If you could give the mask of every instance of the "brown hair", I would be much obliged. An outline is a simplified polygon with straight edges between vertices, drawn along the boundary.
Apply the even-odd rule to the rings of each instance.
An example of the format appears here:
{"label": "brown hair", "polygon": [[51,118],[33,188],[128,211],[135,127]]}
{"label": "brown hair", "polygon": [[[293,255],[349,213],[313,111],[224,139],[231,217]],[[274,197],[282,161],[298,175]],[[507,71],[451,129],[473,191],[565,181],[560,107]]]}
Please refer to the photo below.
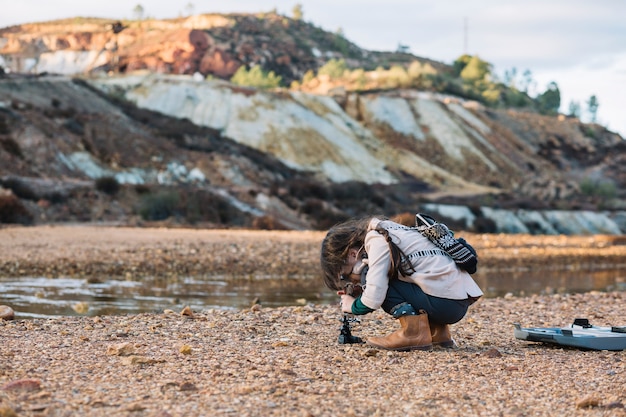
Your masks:
{"label": "brown hair", "polygon": [[[359,249],[363,246],[369,223],[373,217],[360,218],[352,219],[334,226],[329,230],[321,245],[321,254],[320,258],[324,283],[329,288],[336,291],[344,289],[339,276],[347,258],[349,250],[353,248]],[[383,236],[387,241],[389,245],[391,262],[388,274],[389,279],[398,278],[399,274],[406,276],[415,272],[415,271],[403,252],[392,240],[387,230],[379,226],[375,230]],[[382,220],[387,220],[387,218],[380,216],[376,216]]]}
{"label": "brown hair", "polygon": [[385,238],[388,243],[390,251],[390,267],[388,273],[388,279],[397,279],[399,275],[406,276],[410,275],[416,272],[413,266],[402,250],[393,242],[388,230],[385,229],[379,225],[375,230]]}
{"label": "brown hair", "polygon": [[363,246],[368,224],[371,219],[371,217],[352,219],[334,226],[329,230],[321,245],[321,254],[320,259],[324,283],[329,288],[333,290],[339,290],[343,289],[339,276],[347,258],[350,248],[360,248]]}

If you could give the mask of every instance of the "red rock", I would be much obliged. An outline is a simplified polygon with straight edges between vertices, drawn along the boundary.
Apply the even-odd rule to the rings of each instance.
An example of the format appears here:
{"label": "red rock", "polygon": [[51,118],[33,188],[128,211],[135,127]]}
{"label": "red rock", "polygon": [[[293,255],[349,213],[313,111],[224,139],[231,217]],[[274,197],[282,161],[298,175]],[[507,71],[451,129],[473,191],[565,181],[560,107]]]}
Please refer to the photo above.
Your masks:
{"label": "red rock", "polygon": [[13,391],[30,392],[39,390],[41,387],[41,381],[34,379],[22,379],[18,380],[10,381],[2,387],[2,391]]}
{"label": "red rock", "polygon": [[592,397],[587,397],[577,402],[576,407],[577,408],[590,408],[597,407],[600,405],[600,401],[598,398]]}
{"label": "red rock", "polygon": [[502,357],[502,353],[497,349],[495,347],[484,352],[483,355],[489,358],[495,358]]}

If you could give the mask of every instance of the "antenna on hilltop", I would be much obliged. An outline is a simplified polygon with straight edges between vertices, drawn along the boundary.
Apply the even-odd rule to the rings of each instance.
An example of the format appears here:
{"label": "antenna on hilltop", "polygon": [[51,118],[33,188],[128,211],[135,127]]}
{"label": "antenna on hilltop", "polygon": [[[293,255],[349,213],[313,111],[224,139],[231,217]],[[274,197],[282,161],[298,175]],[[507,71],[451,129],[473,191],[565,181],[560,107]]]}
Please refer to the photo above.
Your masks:
{"label": "antenna on hilltop", "polygon": [[467,55],[468,53],[468,30],[467,17],[464,17],[464,44],[463,51],[464,55]]}

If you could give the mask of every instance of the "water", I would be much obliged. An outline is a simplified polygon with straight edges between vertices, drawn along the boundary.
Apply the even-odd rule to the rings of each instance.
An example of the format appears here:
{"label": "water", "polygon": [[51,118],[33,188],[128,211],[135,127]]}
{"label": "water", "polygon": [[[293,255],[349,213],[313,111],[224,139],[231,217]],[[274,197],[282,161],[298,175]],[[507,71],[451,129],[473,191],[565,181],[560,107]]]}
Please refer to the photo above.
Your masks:
{"label": "water", "polygon": [[[249,307],[257,301],[267,307],[309,304],[333,304],[338,302],[337,296],[323,285],[320,278],[247,280],[202,280],[191,277],[173,282],[161,281],[128,281],[112,280],[93,282],[84,279],[23,277],[19,278],[0,278],[0,305],[9,305],[16,313],[17,318],[87,315],[91,316],[133,314],[145,312],[160,312],[167,309],[179,311],[186,306],[198,311],[214,308],[223,309],[240,309]],[[592,291],[626,290],[626,273],[623,269],[594,271],[540,271],[480,272],[474,276],[487,297],[496,297],[511,293],[515,295],[526,295],[546,293],[576,293]]]}
{"label": "water", "polygon": [[214,308],[227,309],[240,309],[249,307],[256,302],[268,307],[304,304],[308,302],[325,304],[336,301],[336,296],[324,287],[320,280],[289,279],[243,280],[201,280],[189,277],[175,282],[169,282],[160,280],[132,281],[111,280],[99,282],[90,282],[84,279],[66,278],[0,278],[0,305],[9,305],[19,318],[47,317],[61,315],[110,315],[133,314],[144,312],[160,312],[166,309],[179,311],[187,305],[196,311]]}

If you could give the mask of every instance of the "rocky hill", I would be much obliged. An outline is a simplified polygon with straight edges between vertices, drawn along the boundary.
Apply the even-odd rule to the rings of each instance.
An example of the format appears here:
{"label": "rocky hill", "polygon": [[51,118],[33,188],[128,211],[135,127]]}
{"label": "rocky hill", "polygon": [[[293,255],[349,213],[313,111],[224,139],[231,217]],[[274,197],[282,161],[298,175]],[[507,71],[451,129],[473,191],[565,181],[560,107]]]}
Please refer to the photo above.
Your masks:
{"label": "rocky hill", "polygon": [[[293,82],[336,57],[362,68],[419,61],[445,72],[449,67],[419,57],[363,50],[336,34],[328,33],[307,23],[271,14],[261,16],[239,15],[209,15],[164,21],[114,22],[92,19],[34,24],[0,29],[0,138],[0,222],[82,221],[140,224],[157,221],[185,225],[302,229],[325,228],[344,217],[374,212],[391,215],[415,211],[428,204],[454,226],[476,231],[569,232],[563,225],[572,212],[603,216],[588,232],[620,233],[625,227],[626,143],[621,137],[597,125],[586,125],[574,118],[542,116],[533,112],[490,108],[463,98],[408,88],[360,92],[332,85],[312,91],[280,89],[266,92],[225,82],[242,65],[258,64]],[[519,224],[516,230],[505,217],[513,213]]]}
{"label": "rocky hill", "polygon": [[112,71],[126,73],[141,70],[172,74],[190,74],[198,73],[228,80],[241,65],[253,66],[258,65],[281,76],[287,86],[294,80],[301,80],[307,71],[317,69],[332,58],[347,60],[350,66],[368,69],[418,60],[443,71],[450,68],[438,62],[404,53],[370,51],[360,48],[339,34],[333,34],[301,20],[295,20],[273,13],[263,13],[258,15],[242,14],[217,15],[211,14],[164,20],[118,21],[93,18],[79,18],[41,23],[27,24],[0,29],[0,66],[15,72],[70,74],[90,72],[105,72]]}

